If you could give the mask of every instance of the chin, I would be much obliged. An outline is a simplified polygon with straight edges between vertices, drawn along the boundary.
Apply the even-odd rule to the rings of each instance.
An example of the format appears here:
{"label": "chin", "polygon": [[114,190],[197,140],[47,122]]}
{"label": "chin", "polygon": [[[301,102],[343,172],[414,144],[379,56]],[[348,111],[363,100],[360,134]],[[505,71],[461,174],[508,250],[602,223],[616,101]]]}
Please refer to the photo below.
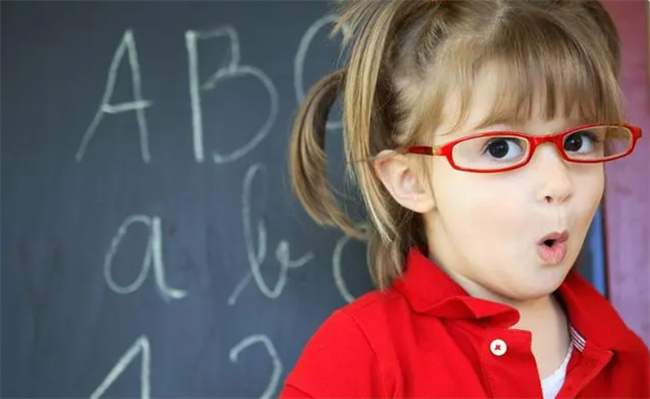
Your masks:
{"label": "chin", "polygon": [[530,275],[528,279],[528,284],[529,286],[528,295],[532,297],[530,299],[543,297],[551,294],[556,291],[565,279],[570,269],[570,266],[558,265],[557,266],[543,269]]}
{"label": "chin", "polygon": [[514,276],[508,287],[502,286],[498,291],[500,295],[515,301],[527,301],[542,298],[550,295],[557,290],[564,280],[571,267],[565,267],[561,264],[551,268],[545,267],[536,270],[522,275]]}

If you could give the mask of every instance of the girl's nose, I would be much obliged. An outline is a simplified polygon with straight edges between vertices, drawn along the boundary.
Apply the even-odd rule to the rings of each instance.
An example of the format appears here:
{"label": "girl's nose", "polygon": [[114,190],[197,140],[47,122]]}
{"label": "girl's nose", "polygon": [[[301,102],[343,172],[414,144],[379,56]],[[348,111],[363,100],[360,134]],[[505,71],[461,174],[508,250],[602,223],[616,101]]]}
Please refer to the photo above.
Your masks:
{"label": "girl's nose", "polygon": [[534,170],[539,183],[538,184],[537,199],[552,205],[557,205],[566,202],[573,194],[574,188],[569,169],[568,161],[563,159],[555,145],[551,143],[546,143],[539,146],[536,150],[531,161]]}

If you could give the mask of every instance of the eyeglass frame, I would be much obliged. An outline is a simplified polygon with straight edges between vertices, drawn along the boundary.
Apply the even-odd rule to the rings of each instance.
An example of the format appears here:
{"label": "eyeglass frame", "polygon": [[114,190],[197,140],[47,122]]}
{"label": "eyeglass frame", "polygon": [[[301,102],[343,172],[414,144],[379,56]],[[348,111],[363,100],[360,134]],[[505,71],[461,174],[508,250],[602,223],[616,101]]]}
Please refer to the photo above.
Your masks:
{"label": "eyeglass frame", "polygon": [[[457,170],[478,173],[490,173],[503,172],[523,167],[529,163],[537,147],[548,142],[553,143],[564,160],[574,163],[579,163],[590,164],[607,162],[624,157],[630,154],[634,149],[638,140],[642,137],[642,128],[626,123],[617,124],[599,123],[591,123],[577,126],[560,132],[543,135],[533,135],[519,132],[501,131],[494,131],[478,133],[457,139],[442,145],[435,146],[429,146],[415,145],[407,147],[406,153],[433,156],[445,156],[452,167]],[[465,168],[457,165],[453,159],[453,147],[460,143],[472,139],[483,137],[500,137],[502,136],[519,137],[527,140],[530,148],[526,159],[519,164],[498,169],[481,169]],[[621,127],[625,127],[632,133],[632,142],[628,150],[621,154],[609,158],[598,160],[578,160],[569,158],[563,146],[564,138],[568,135],[581,130],[598,126]]]}

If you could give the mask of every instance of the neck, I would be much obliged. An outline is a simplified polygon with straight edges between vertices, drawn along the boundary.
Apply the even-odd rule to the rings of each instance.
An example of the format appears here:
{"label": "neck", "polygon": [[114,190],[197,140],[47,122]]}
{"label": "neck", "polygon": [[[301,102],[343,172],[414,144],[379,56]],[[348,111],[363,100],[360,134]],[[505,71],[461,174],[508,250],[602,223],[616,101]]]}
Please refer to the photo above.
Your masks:
{"label": "neck", "polygon": [[532,335],[532,351],[537,363],[540,378],[544,378],[550,375],[559,367],[566,355],[570,345],[569,321],[564,309],[555,295],[549,295],[542,303],[541,299],[539,306],[527,307],[520,311],[520,319],[514,328],[531,331]]}

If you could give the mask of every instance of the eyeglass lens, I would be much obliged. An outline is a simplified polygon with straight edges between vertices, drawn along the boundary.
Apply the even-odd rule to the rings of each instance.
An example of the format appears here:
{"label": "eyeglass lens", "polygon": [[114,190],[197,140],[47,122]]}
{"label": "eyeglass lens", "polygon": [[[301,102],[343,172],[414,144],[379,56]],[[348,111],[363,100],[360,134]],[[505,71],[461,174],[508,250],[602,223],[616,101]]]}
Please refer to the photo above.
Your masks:
{"label": "eyeglass lens", "polygon": [[[523,163],[527,158],[530,150],[529,142],[524,138],[515,136],[501,135],[502,136],[479,137],[461,142],[453,147],[452,156],[457,166],[464,168],[480,170],[497,170],[511,167]],[[563,148],[569,159],[577,161],[606,161],[616,157],[628,151],[632,144],[633,138],[629,129],[621,126],[597,126],[573,132],[564,137]]]}

